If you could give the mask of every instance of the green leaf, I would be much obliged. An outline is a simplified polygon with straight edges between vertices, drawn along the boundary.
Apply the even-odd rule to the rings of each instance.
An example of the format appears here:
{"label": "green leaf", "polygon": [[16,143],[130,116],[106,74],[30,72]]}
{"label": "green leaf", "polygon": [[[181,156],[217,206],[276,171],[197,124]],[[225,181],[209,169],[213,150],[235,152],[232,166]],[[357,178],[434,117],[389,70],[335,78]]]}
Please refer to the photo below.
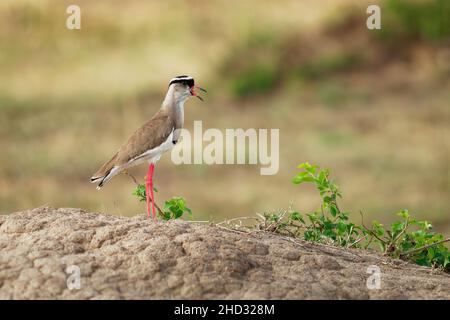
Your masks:
{"label": "green leaf", "polygon": [[377,221],[373,221],[372,223],[373,229],[376,235],[380,237],[384,235],[385,231],[385,230],[382,224]]}
{"label": "green leaf", "polygon": [[417,221],[417,225],[419,225],[422,229],[426,230],[430,230],[432,227],[432,225],[427,221]]}
{"label": "green leaf", "polygon": [[405,224],[402,222],[398,221],[391,223],[391,228],[394,233],[399,232],[405,227]]}
{"label": "green leaf", "polygon": [[448,266],[450,266],[450,253],[448,253],[445,257],[443,265],[444,269],[445,268]]}
{"label": "green leaf", "polygon": [[339,212],[337,208],[334,204],[331,204],[330,207],[330,213],[333,217],[337,217],[336,216],[338,213]]}
{"label": "green leaf", "polygon": [[303,223],[304,223],[304,221],[303,217],[300,213],[295,211],[296,212],[292,212],[290,216],[290,219],[295,221],[299,221]]}
{"label": "green leaf", "polygon": [[311,174],[307,172],[300,172],[293,178],[292,182],[295,184],[300,184],[304,182],[314,182],[315,180],[313,176],[311,176]]}
{"label": "green leaf", "polygon": [[327,182],[328,174],[329,176],[329,171],[326,169],[324,169],[320,171],[318,177],[318,181],[323,184],[325,184]]}
{"label": "green leaf", "polygon": [[342,234],[345,234],[347,232],[348,228],[347,224],[343,222],[339,222],[337,223],[337,227],[338,231]]}
{"label": "green leaf", "polygon": [[138,197],[139,201],[146,201],[146,190],[145,185],[141,184],[139,184],[133,192],[132,195]]}
{"label": "green leaf", "polygon": [[433,259],[435,256],[435,252],[433,248],[428,248],[427,251],[427,257],[429,260],[433,260]]}
{"label": "green leaf", "polygon": [[174,197],[166,201],[163,207],[163,216],[165,220],[176,219],[182,217],[184,213],[188,213],[191,218],[192,216],[192,210],[187,207],[186,206],[184,198],[180,197]]}
{"label": "green leaf", "polygon": [[397,214],[399,216],[405,219],[405,220],[410,218],[410,216],[408,210],[405,209],[403,210]]}
{"label": "green leaf", "polygon": [[299,165],[298,164],[298,168],[304,169],[306,171],[314,175],[318,166],[309,164],[310,163],[306,162]]}
{"label": "green leaf", "polygon": [[318,217],[316,213],[310,213],[312,214],[307,214],[307,215],[309,219],[312,223],[316,222],[318,219]]}

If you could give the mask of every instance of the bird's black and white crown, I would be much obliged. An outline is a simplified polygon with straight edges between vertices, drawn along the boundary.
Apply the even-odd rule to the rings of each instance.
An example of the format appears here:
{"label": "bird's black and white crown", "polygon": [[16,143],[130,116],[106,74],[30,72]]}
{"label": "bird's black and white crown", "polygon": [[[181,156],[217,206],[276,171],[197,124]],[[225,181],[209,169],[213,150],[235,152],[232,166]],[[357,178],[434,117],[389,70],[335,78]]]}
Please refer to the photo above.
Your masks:
{"label": "bird's black and white crown", "polygon": [[184,75],[180,75],[182,76],[178,76],[171,79],[169,83],[169,86],[175,83],[181,83],[189,85],[189,87],[195,86],[194,85],[194,79],[190,76]]}

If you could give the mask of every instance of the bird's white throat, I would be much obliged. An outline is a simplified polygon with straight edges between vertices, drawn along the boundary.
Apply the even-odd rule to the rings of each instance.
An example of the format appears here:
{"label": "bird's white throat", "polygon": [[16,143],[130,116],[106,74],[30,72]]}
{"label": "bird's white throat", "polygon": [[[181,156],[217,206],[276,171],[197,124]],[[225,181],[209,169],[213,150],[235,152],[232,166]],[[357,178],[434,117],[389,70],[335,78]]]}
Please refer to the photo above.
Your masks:
{"label": "bird's white throat", "polygon": [[175,96],[174,89],[172,86],[170,86],[167,93],[165,98],[162,104],[162,108],[166,108],[171,110],[173,113],[174,118],[175,116],[176,121],[182,125],[184,121],[184,105],[187,100],[189,97],[189,95],[185,95],[178,97]]}
{"label": "bird's white throat", "polygon": [[169,86],[168,90],[162,104],[162,107],[173,107],[178,106],[183,107],[185,102],[189,99],[191,95],[189,91],[185,92],[177,92],[176,93],[175,88],[173,85]]}

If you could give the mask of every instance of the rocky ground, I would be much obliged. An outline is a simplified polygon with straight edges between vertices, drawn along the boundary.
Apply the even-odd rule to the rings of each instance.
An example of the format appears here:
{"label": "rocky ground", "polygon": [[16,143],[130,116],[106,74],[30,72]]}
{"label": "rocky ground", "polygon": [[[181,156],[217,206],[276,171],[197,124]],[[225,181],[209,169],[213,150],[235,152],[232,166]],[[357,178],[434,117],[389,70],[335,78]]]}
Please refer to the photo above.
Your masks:
{"label": "rocky ground", "polygon": [[[260,232],[245,234],[206,224],[182,221],[154,222],[141,215],[130,218],[97,213],[88,213],[78,209],[41,207],[37,209],[0,216],[0,299],[7,299],[360,299],[450,299],[450,275],[360,250],[346,250],[303,242],[273,234]],[[377,265],[381,271],[380,289],[367,289],[366,281],[371,275],[366,271],[370,265]],[[80,288],[67,288],[74,285],[77,266],[80,271]]]}

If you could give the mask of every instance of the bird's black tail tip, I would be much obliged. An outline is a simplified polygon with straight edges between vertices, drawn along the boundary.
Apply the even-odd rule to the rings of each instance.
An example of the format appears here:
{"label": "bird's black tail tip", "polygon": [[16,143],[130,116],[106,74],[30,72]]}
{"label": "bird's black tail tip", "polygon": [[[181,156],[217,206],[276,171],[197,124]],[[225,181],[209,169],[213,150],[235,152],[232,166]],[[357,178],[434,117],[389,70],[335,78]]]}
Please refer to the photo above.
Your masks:
{"label": "bird's black tail tip", "polygon": [[91,183],[95,183],[99,181],[100,180],[99,184],[97,186],[97,190],[101,189],[102,188],[104,183],[104,178],[106,177],[91,177],[90,180]]}

